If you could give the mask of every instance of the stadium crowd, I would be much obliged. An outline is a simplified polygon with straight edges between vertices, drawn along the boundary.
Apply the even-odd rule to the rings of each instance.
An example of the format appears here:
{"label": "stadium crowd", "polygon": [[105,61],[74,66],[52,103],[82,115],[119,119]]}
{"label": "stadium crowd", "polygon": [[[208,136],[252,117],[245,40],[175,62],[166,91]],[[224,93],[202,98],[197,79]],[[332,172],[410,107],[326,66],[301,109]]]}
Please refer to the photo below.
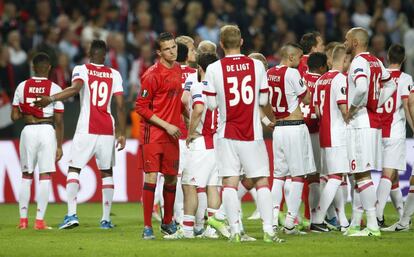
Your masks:
{"label": "stadium crowd", "polygon": [[[271,67],[281,62],[278,49],[287,42],[297,42],[304,33],[315,30],[320,32],[325,42],[336,41],[343,42],[346,31],[355,26],[366,28],[370,34],[370,51],[386,64],[386,50],[393,43],[401,43],[407,47],[407,60],[404,71],[414,74],[414,52],[409,48],[414,42],[414,10],[414,1],[406,0],[402,1],[398,0],[381,1],[375,0],[327,0],[323,1],[252,0],[239,1],[209,0],[200,1],[168,0],[159,1],[137,0],[87,0],[61,1],[41,0],[37,1],[23,0],[0,0],[0,93],[1,97],[0,108],[7,104],[12,97],[18,84],[31,76],[30,61],[34,52],[42,51],[48,54],[51,58],[53,68],[50,74],[50,79],[65,88],[70,85],[71,73],[74,66],[86,62],[87,45],[95,38],[103,39],[107,42],[109,50],[106,60],[107,65],[116,69],[121,73],[127,105],[132,107],[140,85],[140,77],[155,61],[154,43],[159,33],[165,31],[177,35],[188,35],[195,39],[195,45],[202,40],[210,40],[218,44],[219,36],[219,29],[223,24],[235,23],[239,25],[244,39],[243,53],[259,52],[265,55]],[[5,122],[0,129],[11,125]],[[2,133],[4,138],[9,133]]]}

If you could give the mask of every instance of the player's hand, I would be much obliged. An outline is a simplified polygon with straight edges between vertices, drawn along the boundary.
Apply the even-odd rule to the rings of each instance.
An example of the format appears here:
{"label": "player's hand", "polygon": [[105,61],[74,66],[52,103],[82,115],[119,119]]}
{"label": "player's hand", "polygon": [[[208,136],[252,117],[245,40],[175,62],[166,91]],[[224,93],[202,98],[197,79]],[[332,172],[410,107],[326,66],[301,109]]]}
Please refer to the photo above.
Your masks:
{"label": "player's hand", "polygon": [[119,136],[117,139],[116,147],[118,151],[120,151],[124,149],[126,144],[126,138],[123,136]]}
{"label": "player's hand", "polygon": [[165,129],[168,134],[173,137],[177,139],[181,136],[181,132],[178,127],[175,126],[171,124],[168,124]]}
{"label": "player's hand", "polygon": [[269,128],[273,130],[276,125],[274,122],[270,122],[267,126]]}
{"label": "player's hand", "polygon": [[189,148],[189,144],[195,139],[199,136],[196,134],[191,134],[190,136],[190,134],[187,136],[186,143],[187,148]]}
{"label": "player's hand", "polygon": [[58,161],[62,158],[63,154],[63,151],[61,147],[58,147],[56,151],[56,161]]}
{"label": "player's hand", "polygon": [[32,103],[37,107],[42,107],[42,108],[47,106],[48,105],[52,102],[52,100],[50,96],[41,95],[37,95],[36,98],[36,100]]}

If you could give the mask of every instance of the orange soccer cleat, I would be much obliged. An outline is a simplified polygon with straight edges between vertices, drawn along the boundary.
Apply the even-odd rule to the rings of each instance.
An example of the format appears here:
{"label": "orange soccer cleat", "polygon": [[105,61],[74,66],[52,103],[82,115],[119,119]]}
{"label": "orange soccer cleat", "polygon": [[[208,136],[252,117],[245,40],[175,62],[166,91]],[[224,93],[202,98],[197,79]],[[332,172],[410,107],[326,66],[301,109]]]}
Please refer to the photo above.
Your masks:
{"label": "orange soccer cleat", "polygon": [[35,223],[34,229],[37,230],[48,230],[53,228],[48,226],[47,225],[44,221],[45,220],[36,220]]}
{"label": "orange soccer cleat", "polygon": [[19,223],[18,228],[24,230],[22,229],[27,229],[28,227],[28,218],[20,218],[20,222]]}

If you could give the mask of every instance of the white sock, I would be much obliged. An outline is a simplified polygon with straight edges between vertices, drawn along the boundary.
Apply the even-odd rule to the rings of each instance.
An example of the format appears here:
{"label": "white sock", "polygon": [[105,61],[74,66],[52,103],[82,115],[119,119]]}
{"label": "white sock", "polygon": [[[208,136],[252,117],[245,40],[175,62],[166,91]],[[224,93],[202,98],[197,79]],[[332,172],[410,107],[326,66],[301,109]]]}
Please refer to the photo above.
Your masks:
{"label": "white sock", "polygon": [[286,200],[289,196],[290,190],[291,192],[291,188],[292,182],[291,177],[286,177],[285,184],[284,183],[284,188],[285,202]]}
{"label": "white sock", "polygon": [[319,202],[321,197],[320,184],[319,182],[314,182],[309,184],[309,195],[308,197],[309,201],[309,205],[311,217],[310,216],[312,222],[316,213],[316,210],[318,207]]}
{"label": "white sock", "polygon": [[346,216],[345,209],[346,198],[344,196],[342,188],[343,189],[342,183],[335,195],[335,197],[333,201],[334,206],[338,217],[339,223],[341,227],[347,227],[349,226],[349,222]]}
{"label": "white sock", "polygon": [[207,195],[205,191],[205,188],[197,188],[198,205],[196,214],[195,219],[195,228],[197,231],[203,229],[204,227],[205,219],[205,215],[207,207]]}
{"label": "white sock", "polygon": [[376,215],[377,219],[381,220],[383,219],[384,209],[390,194],[392,183],[390,178],[383,176],[382,177],[378,185],[376,194],[377,196]]}
{"label": "white sock", "polygon": [[110,221],[110,213],[113,199],[114,191],[114,186],[113,177],[106,177],[102,179],[102,199],[103,213],[102,220]]}
{"label": "white sock", "polygon": [[297,181],[292,181],[291,186],[290,192],[286,202],[287,203],[288,211],[285,222],[285,227],[289,229],[293,228],[295,219],[298,215],[299,210],[301,203],[302,189],[303,191],[304,182],[299,180],[295,180]]}
{"label": "white sock", "polygon": [[43,220],[44,218],[48,203],[49,198],[50,184],[50,177],[40,177],[39,182],[39,188],[37,194],[37,207],[36,220]]}
{"label": "white sock", "polygon": [[278,226],[278,218],[280,210],[280,206],[283,196],[283,189],[285,182],[285,178],[275,178],[273,181],[272,192],[271,190],[273,205],[273,225]]}
{"label": "white sock", "polygon": [[249,192],[251,195],[256,205],[256,208],[258,208],[257,205],[257,197],[258,197],[256,188],[253,188],[249,190]]}
{"label": "white sock", "polygon": [[224,204],[222,203],[217,211],[214,216],[216,216],[214,217],[220,220],[222,220],[226,219],[226,214]]}
{"label": "white sock", "polygon": [[215,215],[218,211],[218,209],[208,208],[207,209],[207,213],[208,217],[211,217]]}
{"label": "white sock", "polygon": [[323,223],[326,213],[328,209],[331,205],[341,183],[341,178],[338,179],[339,176],[331,176],[328,180],[320,198],[319,206],[318,208],[317,215],[316,213],[315,218],[311,217],[314,220],[310,220],[314,223],[319,224]]}
{"label": "white sock", "polygon": [[177,179],[176,192],[174,206],[174,216],[177,223],[182,224],[184,212],[184,204],[183,193],[182,189],[181,178],[179,178]]}
{"label": "white sock", "polygon": [[390,196],[393,204],[398,213],[399,213],[399,217],[401,218],[403,214],[404,205],[403,204],[403,198],[402,193],[399,187],[399,184],[397,184],[394,188],[394,185],[393,185],[390,192]]}
{"label": "white sock", "polygon": [[361,222],[363,214],[363,209],[362,204],[360,199],[360,195],[357,189],[353,189],[352,216],[352,218],[350,226],[354,227],[357,226],[359,227],[361,224]]}
{"label": "white sock", "polygon": [[257,204],[263,224],[263,231],[266,233],[270,233],[268,234],[273,235],[273,230],[272,223],[273,225],[272,212],[272,206],[268,204],[273,201],[272,200],[272,196],[268,186],[265,186],[257,188],[256,193],[257,191]]}
{"label": "white sock", "polygon": [[231,232],[233,234],[240,233],[239,220],[239,201],[237,195],[237,190],[236,188],[224,186],[224,187],[222,195],[225,212],[230,226]]}
{"label": "white sock", "polygon": [[[346,204],[348,200],[348,185],[346,181],[345,182],[342,182],[340,189],[342,192],[343,196],[344,204]],[[346,180],[346,176],[345,179]]]}
{"label": "white sock", "polygon": [[243,198],[245,194],[249,191],[243,184],[244,183],[240,182],[238,188],[238,198],[241,199]]}
{"label": "white sock", "polygon": [[77,208],[77,194],[79,190],[79,173],[75,172],[69,172],[67,176],[66,189],[67,195],[68,215],[71,216],[75,214],[76,214]]}
{"label": "white sock", "polygon": [[360,195],[361,202],[363,207],[366,212],[367,220],[367,228],[371,229],[372,230],[377,230],[379,229],[378,224],[376,218],[376,207],[375,209],[376,201],[376,194],[374,185],[371,179],[366,179],[368,180],[359,181],[357,182]]}
{"label": "white sock", "polygon": [[238,199],[238,204],[239,214],[238,221],[239,229],[241,233],[244,233],[244,228],[242,220],[243,215],[242,212],[242,204],[241,199]]}
{"label": "white sock", "polygon": [[159,204],[160,210],[162,211],[164,206],[163,195],[163,193],[164,177],[162,174],[158,174],[157,181],[154,198],[154,204]]}
{"label": "white sock", "polygon": [[405,226],[409,225],[411,218],[414,212],[414,185],[411,185],[409,189],[409,193],[408,194],[405,202],[403,215],[399,222],[401,225]]}
{"label": "white sock", "polygon": [[27,218],[28,216],[28,212],[29,204],[30,200],[31,188],[32,179],[22,177],[19,193],[19,206],[20,218]]}
{"label": "white sock", "polygon": [[195,216],[189,215],[183,215],[183,228],[184,236],[186,237],[190,237],[194,236],[194,232]]}

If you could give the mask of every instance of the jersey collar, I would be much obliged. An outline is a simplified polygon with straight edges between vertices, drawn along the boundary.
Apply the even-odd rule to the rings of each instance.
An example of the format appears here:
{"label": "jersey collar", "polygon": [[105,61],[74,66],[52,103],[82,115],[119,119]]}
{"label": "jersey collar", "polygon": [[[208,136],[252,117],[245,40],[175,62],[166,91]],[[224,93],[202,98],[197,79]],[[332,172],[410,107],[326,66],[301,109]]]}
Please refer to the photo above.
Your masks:
{"label": "jersey collar", "polygon": [[32,79],[37,80],[46,80],[49,78],[43,77],[39,77],[33,76]]}
{"label": "jersey collar", "polygon": [[363,54],[371,54],[368,52],[362,52],[358,54],[353,58],[355,58]]}
{"label": "jersey collar", "polygon": [[96,64],[91,62],[90,64],[91,64],[95,66],[102,67],[105,65],[101,64]]}
{"label": "jersey collar", "polygon": [[307,74],[317,76],[321,77],[320,76],[322,75],[315,73],[314,73],[307,71]]}
{"label": "jersey collar", "polygon": [[235,54],[231,55],[227,55],[224,57],[236,57],[245,56],[242,54]]}

